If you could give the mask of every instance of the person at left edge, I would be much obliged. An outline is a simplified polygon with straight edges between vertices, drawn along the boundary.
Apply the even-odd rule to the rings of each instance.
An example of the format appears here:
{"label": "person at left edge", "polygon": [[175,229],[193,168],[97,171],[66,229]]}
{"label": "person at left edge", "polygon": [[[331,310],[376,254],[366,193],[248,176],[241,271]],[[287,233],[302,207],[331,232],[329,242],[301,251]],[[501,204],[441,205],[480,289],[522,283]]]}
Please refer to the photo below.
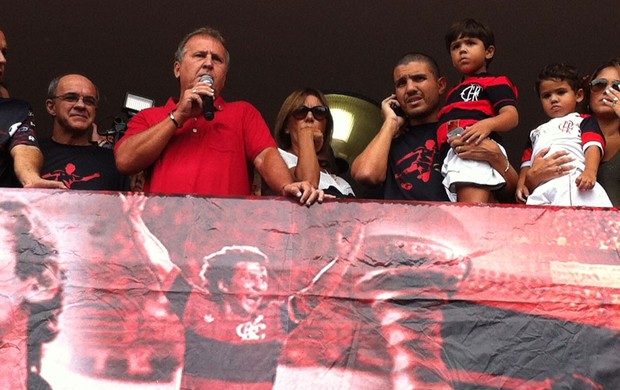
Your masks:
{"label": "person at left edge", "polygon": [[[34,116],[29,103],[20,100],[7,98],[9,92],[5,91],[6,98],[0,96],[0,187],[49,188],[66,188],[62,183],[41,179],[40,170],[43,163],[43,156],[39,148],[34,129]],[[7,61],[6,55],[8,46],[5,34],[0,30],[0,81],[3,80],[5,68]]]}
{"label": "person at left edge", "polygon": [[47,111],[53,118],[53,128],[51,138],[40,141],[40,147],[44,155],[44,164],[42,170],[42,178],[62,182],[68,189],[124,191],[129,190],[129,178],[118,171],[115,164],[113,150],[101,147],[90,141],[90,133],[93,129],[99,98],[98,89],[87,77],[77,74],[69,74],[54,78],[50,83],[48,89],[48,95],[45,103]]}
{"label": "person at left edge", "polygon": [[[314,188],[308,181],[294,182],[291,174],[279,153],[275,142],[264,120],[256,109],[247,102],[226,102],[221,96],[226,80],[230,58],[224,39],[218,30],[208,27],[203,27],[190,33],[181,41],[175,54],[174,73],[180,84],[179,100],[169,99],[165,106],[152,108],[141,111],[129,121],[126,135],[115,145],[116,165],[122,173],[130,175],[147,169],[145,192],[169,194],[225,195],[244,196],[251,194],[252,165],[270,188],[280,195],[296,197],[303,204],[309,205],[317,201],[321,202],[324,196],[323,192]],[[215,118],[208,122],[203,115],[203,96],[214,97]],[[199,81],[206,75],[213,77],[213,84]]]}

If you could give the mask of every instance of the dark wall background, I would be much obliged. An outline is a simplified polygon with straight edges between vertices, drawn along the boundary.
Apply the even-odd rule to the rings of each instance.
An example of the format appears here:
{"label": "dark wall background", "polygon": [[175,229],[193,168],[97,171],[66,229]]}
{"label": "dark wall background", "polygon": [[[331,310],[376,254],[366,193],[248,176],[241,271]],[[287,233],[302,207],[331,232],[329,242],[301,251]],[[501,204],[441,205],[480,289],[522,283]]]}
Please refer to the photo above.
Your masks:
{"label": "dark wall background", "polygon": [[600,63],[620,54],[619,43],[620,3],[616,0],[567,1],[563,0],[464,0],[440,1],[402,0],[379,1],[359,0],[184,1],[72,0],[42,1],[4,0],[0,6],[0,29],[4,30],[9,43],[8,84],[12,96],[27,100],[34,106],[40,136],[49,134],[51,122],[44,109],[47,84],[57,75],[69,72],[83,73],[98,85],[102,98],[97,121],[100,127],[110,127],[112,118],[120,113],[126,91],[150,97],[162,105],[169,96],[178,96],[178,85],[172,74],[173,53],[182,37],[196,27],[211,25],[221,30],[227,40],[232,60],[224,96],[228,100],[246,100],[256,105],[271,126],[282,101],[293,89],[309,85],[328,91],[348,91],[379,101],[393,91],[392,76],[393,63],[406,51],[423,51],[435,57],[452,85],[458,81],[443,42],[443,35],[452,22],[464,17],[476,17],[488,23],[495,32],[498,50],[490,72],[508,75],[519,88],[521,124],[505,138],[512,162],[518,162],[528,131],[545,119],[533,89],[533,82],[540,68],[550,62],[564,61],[575,65],[587,74]]}

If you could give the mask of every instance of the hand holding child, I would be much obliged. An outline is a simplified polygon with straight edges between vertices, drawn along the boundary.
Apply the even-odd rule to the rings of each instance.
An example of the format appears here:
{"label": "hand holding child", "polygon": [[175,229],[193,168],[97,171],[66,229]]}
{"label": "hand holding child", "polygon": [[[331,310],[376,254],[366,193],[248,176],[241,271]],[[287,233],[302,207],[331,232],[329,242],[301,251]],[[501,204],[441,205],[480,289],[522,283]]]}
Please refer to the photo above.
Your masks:
{"label": "hand holding child", "polygon": [[493,130],[489,125],[489,124],[486,120],[482,120],[470,126],[466,127],[464,132],[461,135],[462,140],[467,143],[473,143],[476,145],[480,145],[481,142],[488,137]]}

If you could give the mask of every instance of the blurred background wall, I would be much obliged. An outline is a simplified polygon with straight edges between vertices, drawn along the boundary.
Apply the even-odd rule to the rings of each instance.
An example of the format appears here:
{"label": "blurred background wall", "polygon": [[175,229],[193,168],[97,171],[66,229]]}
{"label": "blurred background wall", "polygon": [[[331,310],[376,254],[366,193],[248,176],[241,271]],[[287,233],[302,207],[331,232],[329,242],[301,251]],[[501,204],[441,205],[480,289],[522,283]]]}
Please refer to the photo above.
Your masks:
{"label": "blurred background wall", "polygon": [[536,74],[546,63],[562,61],[575,65],[585,74],[609,58],[620,55],[620,5],[618,0],[506,0],[502,1],[476,0],[425,1],[419,0],[319,0],[313,1],[291,0],[254,1],[86,0],[31,1],[5,0],[0,6],[0,26],[10,42],[6,80],[12,96],[29,101],[35,109],[40,137],[50,134],[51,121],[44,108],[47,84],[56,75],[71,72],[83,73],[98,85],[102,97],[97,122],[100,128],[110,128],[113,118],[120,114],[126,91],[149,97],[159,105],[171,96],[178,97],[178,84],[172,73],[173,53],[182,37],[195,28],[206,25],[218,28],[226,38],[231,55],[231,66],[223,96],[228,100],[246,100],[258,107],[271,127],[282,101],[294,88],[313,86],[325,91],[349,92],[379,102],[393,91],[392,73],[394,62],[406,51],[423,51],[435,57],[453,86],[460,78],[452,66],[442,38],[452,22],[465,17],[478,18],[490,25],[496,35],[497,53],[490,69],[492,73],[508,75],[519,88],[521,124],[505,138],[511,161],[518,162],[529,130],[545,120],[533,87]]}

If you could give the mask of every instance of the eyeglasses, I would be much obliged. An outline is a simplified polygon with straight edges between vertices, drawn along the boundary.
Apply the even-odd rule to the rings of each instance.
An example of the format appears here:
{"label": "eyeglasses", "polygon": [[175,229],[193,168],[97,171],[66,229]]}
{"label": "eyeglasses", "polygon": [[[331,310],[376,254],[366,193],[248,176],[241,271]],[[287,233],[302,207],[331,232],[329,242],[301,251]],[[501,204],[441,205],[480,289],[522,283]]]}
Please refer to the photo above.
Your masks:
{"label": "eyeglasses", "polygon": [[294,110],[291,115],[296,119],[300,120],[305,118],[308,112],[312,112],[313,117],[318,120],[322,120],[325,119],[329,111],[328,107],[320,105],[319,106],[315,106],[311,108],[306,106],[301,106]]}
{"label": "eyeglasses", "polygon": [[601,92],[608,87],[609,84],[611,84],[611,87],[619,91],[620,91],[620,81],[616,80],[617,81],[610,81],[606,79],[602,78],[598,79],[595,79],[590,82],[590,87],[591,91],[595,93],[599,93]]}
{"label": "eyeglasses", "polygon": [[65,102],[73,104],[77,103],[81,99],[86,106],[96,107],[98,103],[98,99],[93,96],[83,96],[76,93],[67,93],[67,94],[56,96],[51,97],[53,98],[57,98]]}

